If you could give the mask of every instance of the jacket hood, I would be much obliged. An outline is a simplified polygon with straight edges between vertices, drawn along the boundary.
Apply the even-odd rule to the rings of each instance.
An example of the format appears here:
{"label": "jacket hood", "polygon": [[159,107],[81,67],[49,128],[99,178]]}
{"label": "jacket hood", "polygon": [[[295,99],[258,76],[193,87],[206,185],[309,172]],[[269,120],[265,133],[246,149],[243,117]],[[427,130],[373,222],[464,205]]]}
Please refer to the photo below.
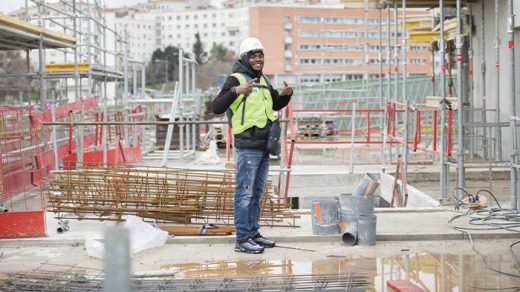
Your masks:
{"label": "jacket hood", "polygon": [[257,78],[263,75],[262,70],[258,71],[252,69],[249,63],[249,62],[245,62],[244,61],[244,57],[246,58],[246,61],[248,61],[248,58],[246,54],[243,58],[242,59],[238,59],[234,64],[232,69],[233,73],[243,73],[248,75],[252,78]]}

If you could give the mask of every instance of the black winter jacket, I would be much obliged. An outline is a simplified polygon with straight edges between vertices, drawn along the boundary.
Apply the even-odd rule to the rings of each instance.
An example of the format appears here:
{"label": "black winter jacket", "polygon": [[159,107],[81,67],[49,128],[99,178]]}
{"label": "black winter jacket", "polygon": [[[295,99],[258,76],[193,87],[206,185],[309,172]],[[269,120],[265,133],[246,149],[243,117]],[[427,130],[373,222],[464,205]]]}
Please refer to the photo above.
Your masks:
{"label": "black winter jacket", "polygon": [[[244,148],[266,150],[266,145],[270,123],[269,119],[267,125],[263,128],[259,128],[255,126],[246,130],[240,134],[234,135],[235,141],[235,148]],[[213,102],[213,113],[217,114],[221,114],[225,112],[235,100],[239,96],[230,90],[233,87],[241,86],[239,80],[233,76],[229,76],[224,84],[222,89]],[[290,101],[292,95],[280,96],[277,90],[276,90],[271,87],[270,92],[273,102],[273,110],[277,111],[285,107]],[[238,59],[233,66],[233,73],[243,73],[255,78],[254,76],[258,76],[258,72],[254,72],[247,66],[243,64],[243,60]]]}

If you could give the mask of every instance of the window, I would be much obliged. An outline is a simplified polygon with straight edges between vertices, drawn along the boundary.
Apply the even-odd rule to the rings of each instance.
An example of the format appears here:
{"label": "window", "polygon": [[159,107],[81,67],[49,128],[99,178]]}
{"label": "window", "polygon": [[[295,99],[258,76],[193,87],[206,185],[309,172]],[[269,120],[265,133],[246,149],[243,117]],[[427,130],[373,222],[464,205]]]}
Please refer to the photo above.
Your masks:
{"label": "window", "polygon": [[181,20],[181,16],[179,14],[177,17],[177,20]]}
{"label": "window", "polygon": [[301,30],[303,31],[299,31],[299,37],[306,38],[304,37],[312,38],[316,38],[321,37],[321,31],[307,31]]}
{"label": "window", "polygon": [[343,31],[325,31],[325,37],[332,38],[342,38],[343,36]]}
{"label": "window", "polygon": [[321,23],[321,17],[314,17],[306,16],[302,16],[299,18],[299,22],[302,23],[312,23],[317,24]]}
{"label": "window", "polygon": [[319,50],[321,49],[321,45],[319,44],[300,44],[299,46],[301,51],[315,50]]}
{"label": "window", "polygon": [[351,18],[347,17],[343,19],[343,23],[346,24],[364,24],[364,18]]}
{"label": "window", "polygon": [[411,51],[414,52],[425,52],[427,51],[427,47],[426,46],[416,45],[412,45],[410,48]]}
{"label": "window", "polygon": [[411,61],[411,65],[426,65],[427,63],[427,59],[425,58],[412,58]]}
{"label": "window", "polygon": [[301,64],[307,64],[314,65],[321,64],[321,59],[315,58],[301,58],[300,61]]}
{"label": "window", "polygon": [[203,26],[203,28],[207,28],[207,23],[204,23]]}
{"label": "window", "polygon": [[326,17],[324,20],[325,24],[342,24],[343,22],[343,18],[337,17]]}
{"label": "window", "polygon": [[194,15],[194,19],[198,19],[198,15]]}
{"label": "window", "polygon": [[172,20],[172,16],[169,16],[168,19],[170,22]]}
{"label": "window", "polygon": [[185,15],[185,20],[189,20],[190,19],[189,15]]}
{"label": "window", "polygon": [[320,81],[320,75],[316,74],[311,74],[313,75],[302,75],[300,78],[300,82],[303,83],[319,83]]}
{"label": "window", "polygon": [[284,23],[290,23],[290,16],[284,16]]}

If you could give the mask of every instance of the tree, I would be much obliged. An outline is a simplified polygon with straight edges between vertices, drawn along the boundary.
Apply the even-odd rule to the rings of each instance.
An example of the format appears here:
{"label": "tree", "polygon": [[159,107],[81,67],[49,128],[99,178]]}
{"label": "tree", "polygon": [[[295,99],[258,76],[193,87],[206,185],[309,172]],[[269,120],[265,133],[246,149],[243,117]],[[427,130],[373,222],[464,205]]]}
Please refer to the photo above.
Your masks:
{"label": "tree", "polygon": [[221,44],[217,44],[212,47],[210,51],[210,55],[209,59],[212,61],[226,61],[226,59],[225,59],[228,52],[228,50]]}
{"label": "tree", "polygon": [[195,35],[196,40],[193,45],[192,52],[194,53],[196,62],[200,65],[201,65],[204,63],[202,58],[204,53],[203,45],[200,39],[200,34],[197,32]]}
{"label": "tree", "polygon": [[[156,76],[156,73],[163,72],[163,76],[168,76],[169,81],[175,80],[175,69],[179,65],[178,58],[179,48],[173,46],[169,46],[164,49],[165,50],[157,49],[152,53],[151,68],[153,72],[152,76]],[[165,64],[156,64],[155,60],[167,61],[168,75],[164,70]]]}

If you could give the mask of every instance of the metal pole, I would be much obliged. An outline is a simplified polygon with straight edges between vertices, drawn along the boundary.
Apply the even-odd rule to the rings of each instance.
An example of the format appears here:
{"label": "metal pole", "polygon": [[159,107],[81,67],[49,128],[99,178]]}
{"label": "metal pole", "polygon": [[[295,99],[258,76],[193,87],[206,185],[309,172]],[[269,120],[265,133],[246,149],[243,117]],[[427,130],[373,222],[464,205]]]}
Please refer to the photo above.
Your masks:
{"label": "metal pole", "polygon": [[[38,41],[39,48],[38,52],[39,60],[39,65],[40,97],[40,102],[41,106],[45,106],[46,104],[45,79],[44,81],[44,62],[45,64],[43,45],[43,34],[40,33],[40,37]],[[43,15],[42,6],[38,4],[38,11],[39,9],[38,18],[38,24],[40,27],[43,26],[43,22],[41,18],[42,13]]]}
{"label": "metal pole", "polygon": [[[474,101],[475,101],[474,96],[474,91],[473,70],[474,66],[473,65],[473,41],[472,34],[470,31],[469,36],[468,61],[470,69],[469,72],[469,90],[470,96],[469,100],[470,106],[470,111],[469,118],[470,124],[473,124],[475,119],[474,114],[474,108],[475,110]],[[471,126],[469,130],[470,138],[470,157],[473,158],[474,154],[475,141],[474,136],[475,135],[474,126]],[[470,29],[473,25],[472,4],[468,3],[469,25]]]}
{"label": "metal pole", "polygon": [[[508,28],[509,56],[510,72],[509,77],[510,89],[509,93],[510,101],[510,116],[515,118],[516,114],[515,85],[515,67],[514,34],[514,19],[513,0],[508,0]],[[511,142],[511,191],[511,209],[518,210],[517,193],[517,178],[518,174],[516,169],[518,154],[516,127],[516,122],[512,119],[510,120]]]}
{"label": "metal pole", "polygon": [[[177,109],[179,103],[180,91],[180,86],[181,88],[180,82],[177,82],[175,86],[173,99],[172,102],[171,108],[170,117],[169,121],[171,122],[175,121],[175,117]],[[166,139],[164,149],[163,158],[161,166],[164,167],[167,167],[169,149],[171,144],[171,138],[173,133],[174,127],[174,125],[168,125],[168,127]],[[181,132],[181,128],[179,126],[179,132]]]}
{"label": "metal pole", "polygon": [[[86,17],[87,25],[87,53],[89,66],[93,65],[92,64],[92,54],[91,50],[92,46],[91,25],[90,27],[91,19],[91,9],[90,0],[87,0],[87,19]],[[89,67],[88,76],[88,84],[87,88],[88,92],[88,97],[91,98],[93,94],[92,90],[93,86],[92,81],[93,81],[92,76],[92,71]]]}
{"label": "metal pole", "polygon": [[[432,84],[432,96],[435,96],[435,57],[435,52],[433,49],[433,47],[431,47],[431,64],[432,80],[431,78]],[[433,9],[432,11],[432,27],[435,27],[435,19],[433,15]]]}
{"label": "metal pole", "polygon": [[[102,140],[103,158],[103,162],[107,164],[107,128],[110,126],[103,125],[102,128]],[[105,83],[105,90],[104,94],[105,94],[104,98],[103,109],[103,122],[107,122],[108,121],[107,112],[107,103],[108,103],[107,99],[106,84],[106,80]]]}
{"label": "metal pole", "polygon": [[[183,91],[184,73],[184,67],[183,61],[184,63],[184,58],[182,49],[179,49],[179,84],[178,93],[179,91],[178,100],[180,109],[179,120],[180,121],[182,121],[182,113],[183,95],[184,89]],[[181,155],[181,163],[183,162],[182,143],[183,133],[182,135],[183,126],[182,128],[180,124],[179,127],[179,139]]]}
{"label": "metal pole", "polygon": [[[400,53],[399,49],[398,40],[398,5],[397,0],[394,0],[394,27],[395,25],[394,32],[394,67],[394,74],[395,72],[394,80],[395,84],[394,85],[394,95],[395,101],[399,101],[398,88],[398,81],[399,83],[398,76],[399,54]],[[399,144],[395,144],[396,146],[396,153],[395,151],[396,158],[396,162],[400,152],[399,149]],[[399,118],[394,122],[399,129]]]}
{"label": "metal pole", "polygon": [[365,62],[366,66],[365,77],[365,84],[364,89],[367,90],[369,75],[370,77],[369,61],[370,63],[369,52],[369,36],[368,13],[368,1],[365,1],[365,23],[366,27],[365,34]]}
{"label": "metal pole", "polygon": [[[462,63],[462,50],[464,41],[462,33],[461,4],[461,0],[457,0],[457,34],[455,39],[455,43],[457,56],[457,74],[458,108],[457,112],[458,134],[457,161],[458,183],[457,185],[459,189],[464,189],[465,185],[464,153],[464,143],[463,104],[463,96]],[[459,190],[459,199],[463,199],[464,194],[463,194],[462,190]]]}
{"label": "metal pole", "polygon": [[[386,107],[386,103],[383,97],[383,67],[382,60],[383,62],[382,53],[382,21],[381,8],[378,8],[378,21],[379,27],[378,25],[379,47],[378,57],[379,67],[379,85],[380,107],[381,109]],[[383,112],[380,116],[380,135],[384,138],[383,133],[385,129],[385,122],[386,116]],[[382,168],[382,172],[385,173],[385,148],[386,144],[383,142],[381,145]]]}
{"label": "metal pole", "polygon": [[[487,122],[487,115],[486,108],[487,110],[486,99],[486,68],[485,45],[485,14],[484,16],[485,11],[485,7],[484,2],[486,1],[481,1],[481,34],[482,32],[481,39],[481,50],[482,62],[481,66],[482,78],[481,84],[482,88],[482,110],[481,115],[482,123],[484,126]],[[487,158],[488,153],[487,149],[490,145],[484,145],[486,140],[484,139],[482,140],[483,146],[483,158]],[[486,131],[487,131],[486,127],[483,127],[483,135],[486,136]]]}
{"label": "metal pole", "polygon": [[[53,130],[52,128],[53,134],[53,149],[55,161],[55,170],[59,170],[59,160],[57,144],[57,137],[56,126],[53,126]],[[55,122],[56,122],[55,111],[55,106],[54,103],[51,107],[52,121]]]}
{"label": "metal pole", "polygon": [[448,170],[448,166],[446,163],[446,159],[445,154],[447,151],[447,141],[446,124],[445,126],[446,118],[446,110],[447,106],[446,99],[446,91],[445,76],[446,66],[445,62],[446,46],[446,42],[444,38],[444,9],[443,0],[439,0],[440,12],[440,32],[439,47],[440,51],[441,73],[440,79],[441,83],[441,96],[442,100],[441,105],[441,122],[440,120],[441,128],[441,176],[440,180],[441,196],[443,200],[447,199]]}
{"label": "metal pole", "polygon": [[137,96],[137,63],[133,63],[133,93],[135,99]]}
{"label": "metal pole", "polygon": [[105,266],[104,271],[106,276],[104,282],[104,290],[108,292],[116,291],[127,292],[131,292],[130,269],[130,247],[128,231],[124,228],[120,227],[110,227],[105,233]]}
{"label": "metal pole", "polygon": [[128,97],[128,63],[129,43],[129,36],[128,31],[125,31],[125,40],[124,57],[123,61],[124,69],[124,100],[123,105],[125,106],[127,105]]}
{"label": "metal pole", "polygon": [[[496,53],[496,74],[495,78],[496,82],[495,87],[496,85],[496,123],[500,125],[500,66],[499,68],[500,62],[500,51],[499,53],[500,43],[498,25],[498,0],[495,0],[495,41],[494,41]],[[501,126],[497,126],[496,129],[496,161],[502,161],[502,141],[501,137],[502,135]]]}
{"label": "metal pole", "polygon": [[[78,144],[76,148],[77,150],[77,161],[80,162],[84,162],[83,158],[84,138],[84,126],[80,125],[78,129],[79,137],[79,146]],[[80,121],[83,122],[84,122],[84,116],[85,110],[84,103],[82,103],[81,106],[80,117]]]}
{"label": "metal pole", "polygon": [[[31,77],[28,77],[26,78],[27,82],[27,91],[28,101],[28,105],[31,105],[32,103],[31,81]],[[26,67],[27,73],[30,73],[30,50],[26,50]]]}
{"label": "metal pole", "polygon": [[[196,94],[196,63],[192,63],[192,84],[193,106],[193,114],[192,116],[194,121],[197,117],[200,117],[200,112],[199,99],[197,99]],[[200,139],[197,136],[197,132],[196,130],[197,128],[195,124],[192,124],[192,139],[193,151],[196,151],[196,139]],[[194,59],[195,61],[195,57],[194,55]]]}
{"label": "metal pole", "polygon": [[355,131],[356,126],[355,125],[356,107],[356,103],[353,103],[352,117],[351,130],[351,143],[350,162],[349,173],[351,173],[351,175],[354,171],[354,162],[353,164],[354,156],[354,149],[355,143],[354,145]]}
{"label": "metal pole", "polygon": [[145,65],[145,62],[143,59],[141,66],[141,82],[142,90],[141,95],[143,99],[145,95],[146,83]]}
{"label": "metal pole", "polygon": [[407,42],[406,19],[406,0],[402,0],[402,4],[403,34],[402,42],[403,58],[403,75],[402,80],[403,100],[406,105],[404,121],[405,126],[404,137],[403,160],[403,167],[404,171],[403,175],[405,179],[407,175],[408,150],[408,143],[409,139],[408,135],[409,131],[409,127],[408,123],[409,115],[408,111],[409,109],[409,101],[407,95],[407,50]]}
{"label": "metal pole", "polygon": [[[387,126],[389,122],[388,109],[388,101],[392,99],[391,88],[392,78],[391,74],[392,70],[391,65],[392,55],[391,57],[392,52],[391,43],[391,29],[390,25],[391,17],[391,8],[388,2],[387,5],[387,89],[385,107],[385,126]],[[391,163],[392,152],[392,148],[391,144],[389,148],[388,146],[388,151],[389,163]],[[385,146],[383,147],[386,149],[387,136],[387,132],[385,128],[384,134],[384,138],[383,142]],[[385,167],[385,160],[383,163],[383,167]]]}

